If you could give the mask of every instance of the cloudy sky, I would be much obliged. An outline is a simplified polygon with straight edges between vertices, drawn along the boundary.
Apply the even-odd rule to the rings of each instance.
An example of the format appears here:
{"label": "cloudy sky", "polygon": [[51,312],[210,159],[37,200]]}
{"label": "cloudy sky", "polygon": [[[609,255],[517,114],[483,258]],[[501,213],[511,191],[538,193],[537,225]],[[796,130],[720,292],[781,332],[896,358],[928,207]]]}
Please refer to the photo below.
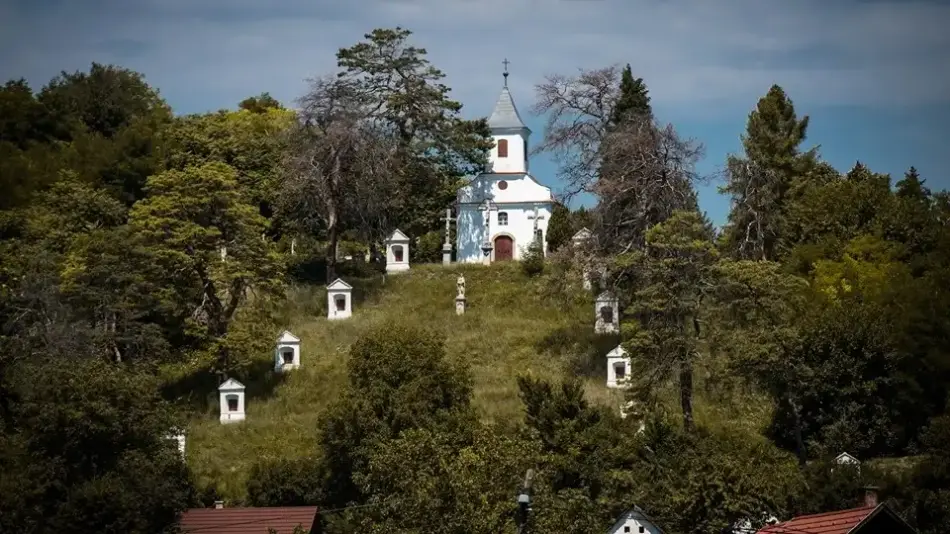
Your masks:
{"label": "cloudy sky", "polygon": [[[549,73],[565,73],[617,63],[630,63],[636,75],[646,79],[659,119],[674,123],[683,134],[701,140],[708,150],[699,170],[713,176],[729,153],[737,150],[748,112],[774,82],[784,87],[801,113],[813,117],[807,145],[819,145],[825,158],[844,171],[857,160],[897,177],[914,164],[934,189],[950,188],[950,35],[950,1],[877,0],[295,0],[0,0],[0,79],[25,77],[38,89],[61,70],[87,69],[91,61],[118,64],[142,72],[180,114],[232,107],[244,97],[264,91],[289,104],[305,90],[305,79],[333,70],[336,49],[358,42],[369,29],[401,25],[414,31],[413,42],[428,49],[432,62],[446,72],[455,97],[464,103],[466,116],[488,115],[501,86],[502,58],[510,59],[510,84],[517,104],[538,138],[543,134],[543,119],[526,116],[533,99],[533,86]],[[724,222],[729,202],[717,195],[715,182],[701,189],[702,206],[717,223]],[[540,157],[531,167],[540,180],[558,190],[554,164]]]}

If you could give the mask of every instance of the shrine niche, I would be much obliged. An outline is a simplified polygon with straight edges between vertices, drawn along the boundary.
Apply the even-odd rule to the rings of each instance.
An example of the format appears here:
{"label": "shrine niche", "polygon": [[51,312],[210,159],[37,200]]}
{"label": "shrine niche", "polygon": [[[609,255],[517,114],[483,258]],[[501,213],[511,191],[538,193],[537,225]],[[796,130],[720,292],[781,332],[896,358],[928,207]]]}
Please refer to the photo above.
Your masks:
{"label": "shrine niche", "polygon": [[274,363],[276,372],[282,372],[300,367],[300,339],[295,336],[286,330],[281,333],[276,342],[275,348]]}
{"label": "shrine niche", "polygon": [[327,287],[328,311],[327,319],[332,320],[339,320],[346,319],[352,316],[352,287],[341,279],[338,278]]}
{"label": "shrine niche", "polygon": [[220,423],[225,424],[243,421],[245,418],[245,386],[237,380],[231,378],[219,386],[219,395]]}
{"label": "shrine niche", "polygon": [[595,300],[595,333],[600,334],[606,334],[619,333],[619,302],[612,292],[608,291],[603,291]]}
{"label": "shrine niche", "polygon": [[391,273],[407,271],[410,267],[409,260],[409,253],[410,239],[397,228],[386,242],[386,272]]}

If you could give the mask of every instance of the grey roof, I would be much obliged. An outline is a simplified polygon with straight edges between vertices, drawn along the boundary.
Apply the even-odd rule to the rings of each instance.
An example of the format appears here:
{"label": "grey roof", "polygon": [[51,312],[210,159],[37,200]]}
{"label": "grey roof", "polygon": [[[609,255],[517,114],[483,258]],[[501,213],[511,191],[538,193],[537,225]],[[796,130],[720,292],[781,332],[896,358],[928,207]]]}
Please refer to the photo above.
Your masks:
{"label": "grey roof", "polygon": [[508,88],[504,87],[488,120],[489,127],[493,129],[524,129],[530,131],[521,118],[514,103]]}

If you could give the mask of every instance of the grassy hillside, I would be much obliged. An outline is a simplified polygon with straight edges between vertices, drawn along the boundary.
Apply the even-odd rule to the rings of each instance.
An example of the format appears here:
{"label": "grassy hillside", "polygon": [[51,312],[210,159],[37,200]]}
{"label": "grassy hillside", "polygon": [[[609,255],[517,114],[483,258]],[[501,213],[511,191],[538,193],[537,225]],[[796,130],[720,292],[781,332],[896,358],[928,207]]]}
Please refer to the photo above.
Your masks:
{"label": "grassy hillside", "polygon": [[[263,353],[254,367],[262,371],[250,381],[277,382],[273,388],[262,388],[248,382],[247,419],[243,424],[221,425],[218,421],[216,407],[192,421],[188,429],[188,462],[203,484],[213,482],[226,497],[239,498],[243,495],[247,470],[257,460],[284,456],[301,457],[316,455],[317,418],[327,405],[338,396],[346,381],[346,363],[349,345],[373,325],[392,318],[407,319],[439,329],[446,335],[447,354],[470,365],[475,385],[475,403],[483,419],[496,421],[519,420],[522,412],[515,385],[515,375],[526,370],[541,376],[559,377],[579,367],[565,356],[565,346],[575,343],[617,343],[609,339],[596,339],[591,335],[593,318],[592,305],[583,309],[557,309],[545,305],[537,295],[537,281],[526,279],[514,264],[487,268],[479,266],[460,267],[416,266],[410,272],[372,280],[347,280],[356,286],[353,319],[332,322],[325,320],[325,290],[308,286],[294,291],[286,305],[287,328],[302,339],[302,368],[279,378],[266,370],[271,364],[272,352]],[[603,373],[597,373],[598,379],[588,378],[590,398],[618,405],[619,397],[603,388]],[[467,279],[468,310],[464,316],[455,316],[456,278],[461,271]]]}
{"label": "grassy hillside", "polygon": [[[371,326],[395,317],[434,327],[445,333],[448,356],[469,364],[474,380],[474,401],[483,420],[518,421],[523,417],[514,379],[521,371],[552,378],[573,375],[584,377],[590,400],[618,408],[622,395],[604,387],[606,368],[604,354],[618,342],[617,336],[593,336],[593,301],[566,308],[553,306],[539,298],[539,280],[526,278],[516,264],[466,267],[419,266],[406,273],[373,279],[347,279],[354,287],[354,318],[331,322],[325,319],[325,292],[322,287],[305,287],[294,290],[285,305],[286,328],[302,339],[302,369],[278,377],[270,370],[273,352],[263,352],[253,367],[260,370],[248,381],[247,420],[241,424],[221,425],[218,421],[216,404],[192,420],[188,429],[188,462],[202,484],[214,483],[225,498],[242,498],[249,466],[262,459],[285,457],[311,457],[316,455],[317,420],[324,408],[338,396],[345,384],[349,345]],[[698,377],[696,412],[698,422],[722,421],[745,426],[761,426],[768,409],[757,403],[735,402],[718,387],[709,388],[711,372]],[[468,310],[464,316],[455,315],[456,278],[461,271],[467,282]],[[669,404],[675,405],[673,392]]]}

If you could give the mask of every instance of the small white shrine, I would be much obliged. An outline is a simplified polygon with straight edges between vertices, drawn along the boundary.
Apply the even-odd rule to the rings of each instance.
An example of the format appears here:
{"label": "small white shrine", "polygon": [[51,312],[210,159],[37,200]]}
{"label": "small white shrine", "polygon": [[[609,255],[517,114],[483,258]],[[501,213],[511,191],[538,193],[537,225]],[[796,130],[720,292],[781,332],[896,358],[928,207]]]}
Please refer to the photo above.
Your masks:
{"label": "small white shrine", "polygon": [[843,452],[834,459],[835,463],[839,465],[860,465],[860,462],[857,458],[846,452]]}
{"label": "small white shrine", "polygon": [[386,272],[390,273],[406,271],[410,269],[409,258],[409,249],[410,239],[397,228],[392,235],[386,240]]}
{"label": "small white shrine", "polygon": [[591,231],[588,228],[584,227],[574,234],[572,238],[572,242],[575,247],[583,246],[585,244],[589,241],[592,235]]}
{"label": "small white shrine", "polygon": [[606,354],[607,362],[607,377],[606,386],[609,388],[622,388],[626,386],[631,370],[631,359],[628,355],[626,350],[620,345],[619,345]]}
{"label": "small white shrine", "polygon": [[243,421],[245,418],[245,386],[237,380],[231,378],[219,386],[220,423],[224,424]]}
{"label": "small white shrine", "polygon": [[860,474],[861,466],[861,462],[857,458],[847,452],[843,452],[833,459],[834,464],[838,465],[851,466],[857,470]]}
{"label": "small white shrine", "polygon": [[288,331],[284,330],[276,341],[274,360],[276,372],[283,372],[289,370],[300,368],[300,348],[300,339]]}
{"label": "small white shrine", "polygon": [[600,334],[619,333],[619,301],[613,293],[609,291],[603,291],[595,300],[595,333]]}
{"label": "small white shrine", "polygon": [[352,317],[352,287],[341,279],[338,278],[327,286],[328,312],[327,320],[340,320]]}

